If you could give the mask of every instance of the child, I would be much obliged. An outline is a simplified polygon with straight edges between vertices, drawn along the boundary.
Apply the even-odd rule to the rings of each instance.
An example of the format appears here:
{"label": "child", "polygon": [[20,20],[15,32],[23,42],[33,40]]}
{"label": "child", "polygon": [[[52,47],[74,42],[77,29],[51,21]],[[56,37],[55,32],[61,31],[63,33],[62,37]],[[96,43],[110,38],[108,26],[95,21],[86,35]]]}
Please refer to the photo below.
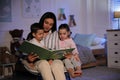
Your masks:
{"label": "child", "polygon": [[72,78],[80,76],[82,73],[81,66],[81,62],[78,56],[78,52],[75,44],[73,40],[72,39],[71,37],[70,39],[70,35],[71,33],[69,27],[67,24],[61,24],[59,27],[58,33],[59,35],[60,40],[59,43],[60,49],[62,49],[75,48],[75,49],[72,53],[72,54],[65,55],[66,59],[63,60],[64,64],[65,62],[65,68],[66,66],[67,70]]}
{"label": "child", "polygon": [[[29,42],[38,46],[43,47],[45,48],[44,43],[42,41],[44,35],[44,31],[42,27],[41,29],[39,26],[39,23],[35,23],[31,25],[31,31],[28,36],[28,39],[26,39],[30,41]],[[37,55],[33,54],[29,54],[27,60],[27,61],[30,63],[26,65],[29,67],[29,68],[34,70],[34,66],[35,68],[34,64],[38,59],[39,61],[38,57],[39,58]],[[33,57],[33,58],[32,59],[32,57]]]}

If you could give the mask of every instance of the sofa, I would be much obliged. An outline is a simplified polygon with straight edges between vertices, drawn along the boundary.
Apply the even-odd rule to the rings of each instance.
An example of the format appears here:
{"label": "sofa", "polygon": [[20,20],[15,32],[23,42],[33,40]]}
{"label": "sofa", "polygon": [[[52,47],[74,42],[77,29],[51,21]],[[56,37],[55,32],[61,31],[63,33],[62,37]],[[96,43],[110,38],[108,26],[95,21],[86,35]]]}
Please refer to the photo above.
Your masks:
{"label": "sofa", "polygon": [[76,33],[74,37],[73,38],[73,39],[76,44],[79,54],[79,56],[82,62],[82,68],[88,68],[100,65],[105,65],[106,63],[106,58],[107,60],[106,55],[106,47],[105,49],[106,39],[104,38],[99,37],[95,34],[84,34]]}

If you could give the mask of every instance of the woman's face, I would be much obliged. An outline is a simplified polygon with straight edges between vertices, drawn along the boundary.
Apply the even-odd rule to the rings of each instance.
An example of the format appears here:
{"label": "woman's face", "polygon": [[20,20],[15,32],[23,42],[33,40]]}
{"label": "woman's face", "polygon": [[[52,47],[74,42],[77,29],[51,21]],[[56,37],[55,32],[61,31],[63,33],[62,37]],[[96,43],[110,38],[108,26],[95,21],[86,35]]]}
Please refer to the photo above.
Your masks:
{"label": "woman's face", "polygon": [[50,31],[53,26],[54,22],[55,21],[51,18],[47,18],[44,20],[43,27],[45,32],[46,32]]}

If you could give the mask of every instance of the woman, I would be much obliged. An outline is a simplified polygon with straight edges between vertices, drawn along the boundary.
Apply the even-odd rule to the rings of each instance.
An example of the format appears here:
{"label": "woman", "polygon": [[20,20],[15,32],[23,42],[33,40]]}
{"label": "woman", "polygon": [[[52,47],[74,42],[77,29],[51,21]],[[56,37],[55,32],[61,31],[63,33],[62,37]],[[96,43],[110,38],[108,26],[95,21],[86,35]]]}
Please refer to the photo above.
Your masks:
{"label": "woman", "polygon": [[54,50],[55,48],[55,50],[58,49],[59,49],[58,41],[59,43],[58,32],[55,30],[57,30],[56,21],[56,17],[52,12],[48,12],[44,14],[41,18],[39,22],[41,28],[42,26],[44,29],[44,37],[43,41],[45,42],[45,46],[50,49]]}
{"label": "woman", "polygon": [[[51,12],[46,12],[41,18],[39,22],[40,27],[43,27],[44,31],[44,35],[43,40],[44,43],[46,48],[54,50],[52,49],[58,49],[58,44],[57,46],[58,38],[58,34],[56,30],[56,16]],[[64,70],[64,66],[61,60],[48,60],[50,61],[44,60],[39,60],[39,63],[38,60],[36,64],[35,64],[37,69],[41,74],[43,78],[43,80],[67,80],[65,79]],[[37,57],[38,56],[32,55],[28,55],[28,59],[30,62],[34,61]],[[50,71],[51,69],[51,73]],[[52,74],[54,75],[51,75]]]}

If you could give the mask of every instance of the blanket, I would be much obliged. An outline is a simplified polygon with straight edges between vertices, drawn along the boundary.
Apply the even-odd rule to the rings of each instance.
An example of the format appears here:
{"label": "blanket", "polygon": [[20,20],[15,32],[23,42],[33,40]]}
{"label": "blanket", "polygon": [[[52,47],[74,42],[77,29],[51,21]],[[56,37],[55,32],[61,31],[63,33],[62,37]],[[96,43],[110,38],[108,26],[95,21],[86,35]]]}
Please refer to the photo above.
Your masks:
{"label": "blanket", "polygon": [[82,64],[86,64],[91,62],[95,62],[96,60],[93,54],[92,55],[92,50],[90,48],[86,47],[76,44],[79,54],[79,57],[82,63]]}

